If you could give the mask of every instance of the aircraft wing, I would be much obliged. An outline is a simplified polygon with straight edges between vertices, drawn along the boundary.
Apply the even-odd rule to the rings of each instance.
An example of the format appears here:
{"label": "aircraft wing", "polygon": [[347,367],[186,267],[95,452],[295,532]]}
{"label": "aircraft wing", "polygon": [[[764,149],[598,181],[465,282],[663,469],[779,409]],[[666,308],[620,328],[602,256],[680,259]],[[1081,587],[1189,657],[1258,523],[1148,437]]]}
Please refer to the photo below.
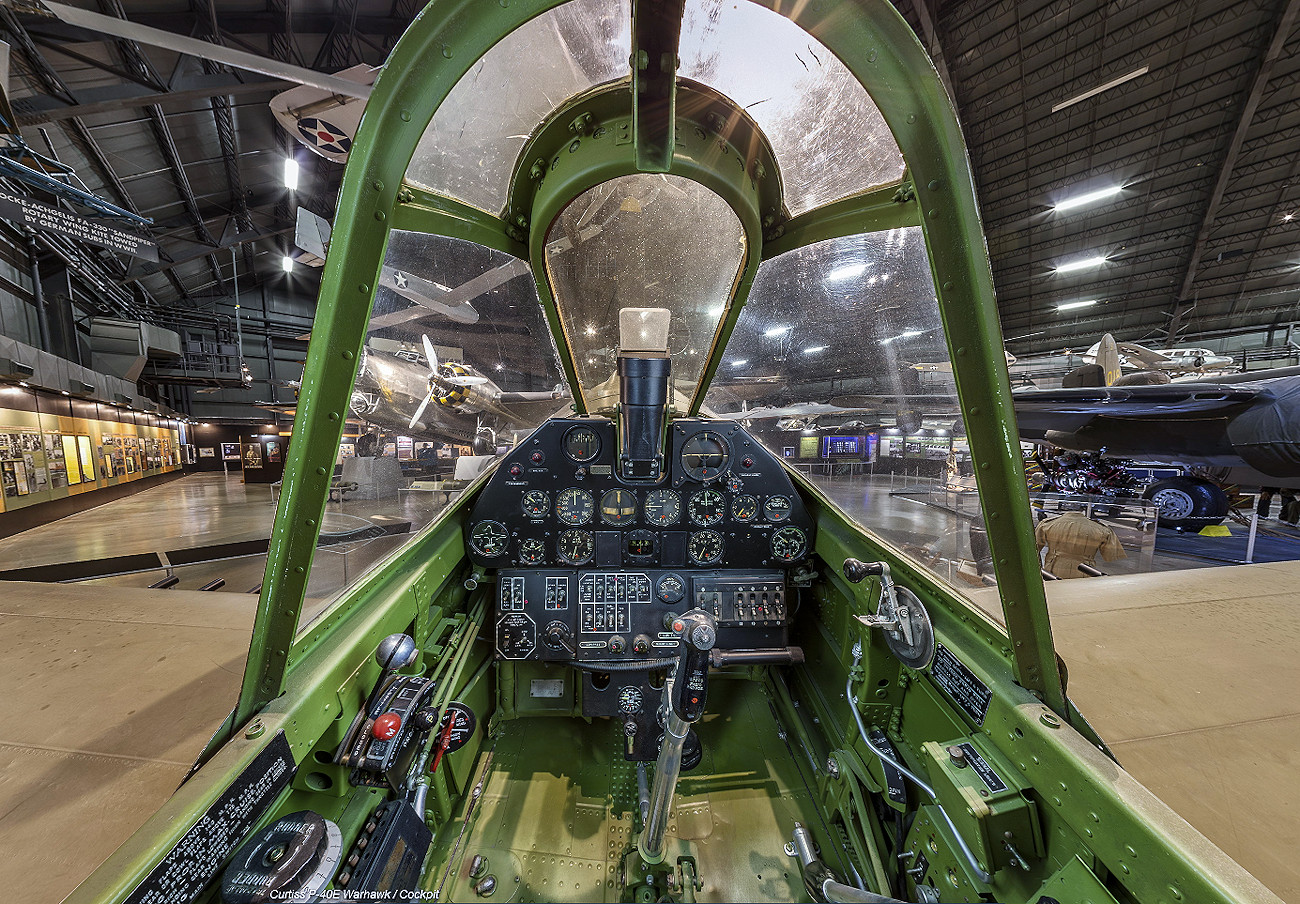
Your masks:
{"label": "aircraft wing", "polygon": [[1163,421],[1185,421],[1191,419],[1233,416],[1260,400],[1273,398],[1268,386],[1249,386],[1206,383],[1135,386],[1062,389],[1029,389],[1012,392],[1021,435],[1030,438],[1040,438],[1048,431],[1073,432],[1101,417],[1117,419],[1150,421],[1154,429]]}
{"label": "aircraft wing", "polygon": [[[411,274],[401,271],[407,277],[407,285],[401,288],[397,287],[395,275],[398,271],[388,267],[383,268],[383,285],[415,303],[414,307],[374,317],[370,321],[370,328],[374,329],[396,325],[424,317],[432,310],[445,314],[463,322],[473,322],[478,319],[478,315],[471,305],[472,300],[509,280],[530,272],[526,263],[517,259],[513,259],[446,292],[438,288],[432,296],[417,296],[401,289],[410,289]],[[465,311],[467,317],[471,312],[474,319],[468,320],[453,315],[451,311]]]}

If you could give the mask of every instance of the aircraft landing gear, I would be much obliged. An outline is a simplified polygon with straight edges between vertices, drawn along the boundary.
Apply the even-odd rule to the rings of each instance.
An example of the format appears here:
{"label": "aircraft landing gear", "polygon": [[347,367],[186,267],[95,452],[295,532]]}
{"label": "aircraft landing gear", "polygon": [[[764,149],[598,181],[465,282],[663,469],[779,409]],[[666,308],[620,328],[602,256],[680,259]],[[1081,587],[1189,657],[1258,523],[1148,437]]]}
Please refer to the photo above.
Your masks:
{"label": "aircraft landing gear", "polygon": [[1199,530],[1208,525],[1219,524],[1228,513],[1229,499],[1222,489],[1210,482],[1190,477],[1176,477],[1159,481],[1149,486],[1144,493],[1144,498],[1150,499],[1157,507],[1160,526],[1182,530]]}

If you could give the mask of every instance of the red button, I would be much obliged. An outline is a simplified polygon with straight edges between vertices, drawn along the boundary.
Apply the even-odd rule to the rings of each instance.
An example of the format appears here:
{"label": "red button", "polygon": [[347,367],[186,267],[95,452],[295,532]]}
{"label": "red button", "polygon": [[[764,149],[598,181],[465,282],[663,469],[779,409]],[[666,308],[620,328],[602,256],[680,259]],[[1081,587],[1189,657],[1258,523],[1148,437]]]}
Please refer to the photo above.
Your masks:
{"label": "red button", "polygon": [[518,464],[514,464],[510,467],[509,472],[512,476],[517,477],[521,475],[523,471],[523,467]]}
{"label": "red button", "polygon": [[679,633],[684,630],[684,623],[679,620],[673,622],[672,627],[673,631]]}
{"label": "red button", "polygon": [[398,733],[402,723],[401,717],[397,713],[388,712],[376,717],[371,729],[374,737],[380,740],[390,740]]}
{"label": "red button", "polygon": [[742,465],[747,468],[752,467],[755,461],[751,458],[747,457],[742,461]]}

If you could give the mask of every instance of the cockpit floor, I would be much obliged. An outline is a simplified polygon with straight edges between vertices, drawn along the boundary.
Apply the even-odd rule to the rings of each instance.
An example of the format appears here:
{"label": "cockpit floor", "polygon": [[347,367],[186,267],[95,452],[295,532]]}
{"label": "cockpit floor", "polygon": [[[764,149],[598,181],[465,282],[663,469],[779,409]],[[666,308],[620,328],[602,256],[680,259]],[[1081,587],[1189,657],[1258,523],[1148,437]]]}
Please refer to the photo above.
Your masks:
{"label": "cockpit floor", "polygon": [[[487,777],[443,889],[442,900],[477,900],[468,874],[474,855],[483,855],[498,885],[492,901],[600,902],[621,900],[621,861],[634,840],[637,821],[637,769],[622,758],[622,726],[615,721],[533,717],[507,722],[496,743],[483,754],[471,781],[479,783],[488,754]],[[783,852],[796,821],[815,825],[818,818],[810,796],[811,764],[797,746],[787,747],[762,688],[750,681],[714,680],[709,689],[709,713],[698,729],[704,748],[703,762],[691,773],[683,773],[669,823],[666,863],[676,863],[679,856],[694,856],[704,886],[699,901],[793,901],[805,899],[798,862]],[[439,840],[444,851],[454,847],[464,822],[454,819]],[[439,881],[446,866],[437,866]]]}

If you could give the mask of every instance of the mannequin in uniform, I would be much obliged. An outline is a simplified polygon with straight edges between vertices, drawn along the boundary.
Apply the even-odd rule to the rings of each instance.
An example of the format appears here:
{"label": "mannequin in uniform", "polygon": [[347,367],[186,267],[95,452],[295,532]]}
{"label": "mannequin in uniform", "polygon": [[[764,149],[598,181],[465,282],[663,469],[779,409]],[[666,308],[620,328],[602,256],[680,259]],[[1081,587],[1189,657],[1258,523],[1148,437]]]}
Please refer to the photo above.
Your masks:
{"label": "mannequin in uniform", "polygon": [[1057,517],[1040,522],[1035,531],[1036,543],[1039,550],[1046,548],[1044,568],[1058,577],[1067,579],[1085,577],[1078,569],[1079,564],[1093,565],[1099,552],[1105,561],[1113,561],[1127,557],[1116,535],[1108,526],[1089,519],[1083,511],[1068,511]]}

